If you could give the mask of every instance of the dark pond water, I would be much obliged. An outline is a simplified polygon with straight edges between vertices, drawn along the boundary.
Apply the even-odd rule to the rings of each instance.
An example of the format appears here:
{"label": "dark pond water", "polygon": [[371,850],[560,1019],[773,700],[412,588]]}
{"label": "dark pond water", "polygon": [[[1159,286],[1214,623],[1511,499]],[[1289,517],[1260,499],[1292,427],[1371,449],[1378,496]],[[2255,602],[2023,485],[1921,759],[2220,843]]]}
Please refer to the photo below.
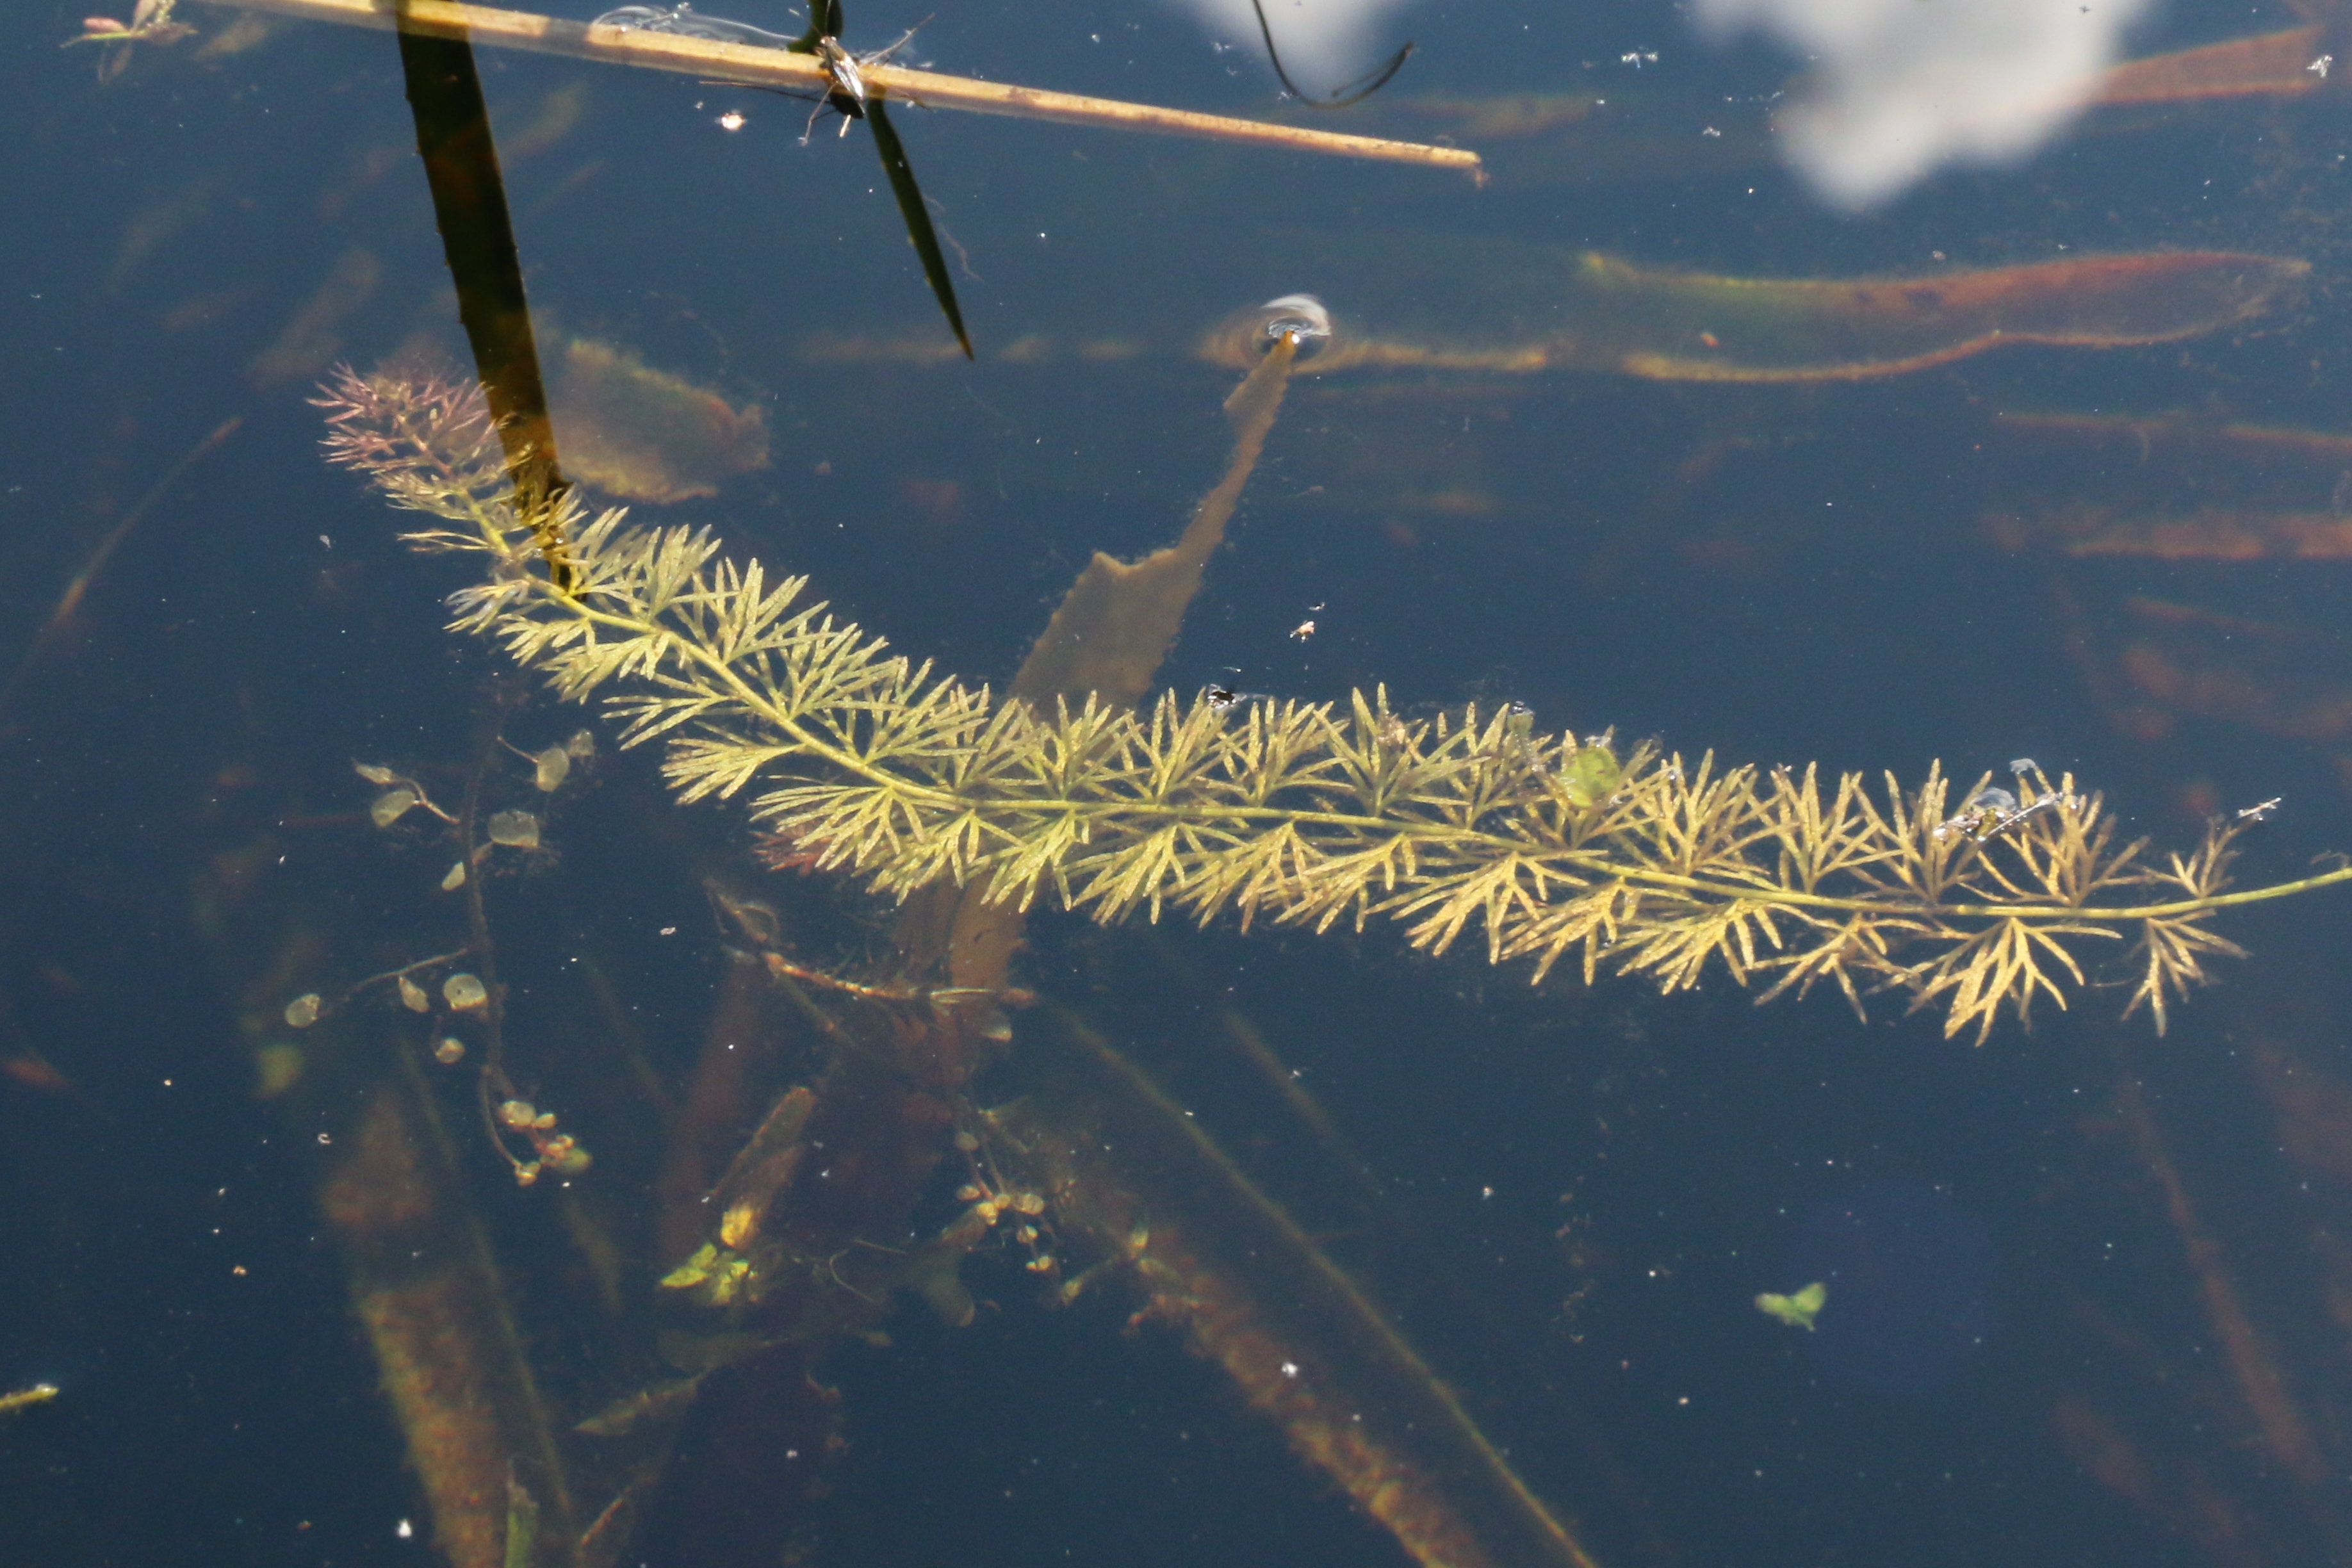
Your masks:
{"label": "dark pond water", "polygon": [[[895,120],[943,235],[977,359],[954,357],[865,129],[736,86],[482,47],[478,58],[564,449],[661,521],[709,525],[915,657],[1001,690],[1081,566],[1168,542],[1228,458],[1218,324],[1279,294],[1320,295],[1339,335],[1302,370],[1159,684],[1328,700],[1380,682],[1408,714],[1525,702],[1541,727],[1654,737],[1687,757],[1969,778],[2025,755],[2104,793],[2124,832],[2187,851],[2210,812],[2284,801],[2241,846],[2241,885],[2294,879],[2352,850],[2352,413],[2344,379],[2347,112],[2336,87],[2098,109],[2022,163],[1947,172],[1866,212],[1839,211],[1781,165],[1769,120],[1801,64],[1758,37],[1709,45],[1676,6],[1515,4],[1398,11],[1365,44],[1420,48],[1379,96],[1314,125],[1477,147],[1494,177],[906,107]],[[334,366],[467,353],[392,36],[186,2],[192,38],[139,45],[110,80],[70,10],[27,8],[0,51],[0,1390],[56,1390],[0,1419],[0,1562],[52,1564],[498,1563],[509,1477],[543,1508],[541,1563],[1308,1564],[1411,1560],[1228,1376],[1117,1270],[1057,1310],[1010,1240],[963,1260],[976,1317],[952,1327],[908,1289],[816,1328],[691,1307],[656,1284],[697,1234],[688,1129],[743,1121],[811,1060],[807,1020],[752,987],[709,885],[769,904],[792,963],[882,983],[894,917],[846,884],[758,871],[740,809],[671,803],[652,754],[597,744],[543,800],[521,760],[595,725],[442,624],[467,566],[404,551],[381,498],[320,459],[316,387]],[[1859,1021],[1831,986],[1760,1008],[1718,969],[1691,993],[1411,950],[1400,932],[1031,919],[1014,1037],[1091,1029],[1141,1068],[1393,1325],[1530,1491],[1601,1564],[2310,1563],[2352,1557],[2352,907],[2339,890],[2232,911],[2215,928],[2246,947],[2155,1035],[2116,964],[1975,1047],[1883,994]],[[961,74],[1248,118],[1285,113],[1257,43],[1162,5],[854,4],[848,37]],[[384,984],[306,1033],[285,1006],[469,942],[446,839],[420,809],[379,830],[355,761],[544,818],[542,848],[482,863],[513,1081],[597,1154],[588,1171],[518,1188],[475,1106],[481,1044],[428,969],[415,1015]],[[1938,277],[2158,252],[2225,258],[2111,307],[2112,271],[2010,277],[2011,316],[2112,342],[1957,351],[1970,333],[1864,308],[1675,293],[1678,279]],[[678,1383],[721,1331],[807,1346],[722,1365],[656,1444],[572,1432],[615,1399]],[[2301,26],[2289,9],[2178,3],[2136,26],[2129,52],[2152,55]],[[860,1247],[914,1246],[956,1211],[951,1173]],[[1254,1252],[1231,1275],[1318,1333],[1340,1333]],[[1747,380],[1659,370],[1754,355],[1831,374]],[[552,1447],[501,1448],[524,1367]],[[1755,1305],[1823,1282],[1811,1331]],[[1050,1084],[983,1074],[958,1113]],[[1590,252],[1640,268],[1641,288],[1598,288]],[[1195,1235],[1243,1223],[1178,1189]],[[1475,1486],[1428,1464],[1476,1526]],[[1430,351],[1348,365],[1362,342]],[[730,1030],[756,1065],[722,1083]]]}

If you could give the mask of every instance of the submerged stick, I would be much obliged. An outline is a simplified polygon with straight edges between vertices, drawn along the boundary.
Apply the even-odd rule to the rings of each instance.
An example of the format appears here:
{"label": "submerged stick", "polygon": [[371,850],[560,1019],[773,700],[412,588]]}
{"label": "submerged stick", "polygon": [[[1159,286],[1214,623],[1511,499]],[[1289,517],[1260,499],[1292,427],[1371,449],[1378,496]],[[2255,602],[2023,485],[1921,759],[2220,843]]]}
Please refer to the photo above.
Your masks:
{"label": "submerged stick", "polygon": [[[908,100],[929,107],[1169,134],[1483,174],[1479,155],[1468,150],[1344,134],[1057,92],[881,65],[860,67],[867,89],[877,96]],[[401,27],[428,36],[469,37],[478,44],[670,71],[700,79],[722,77],[750,84],[824,92],[832,83],[816,57],[689,37],[593,25],[543,16],[438,0],[413,0],[398,12]],[[205,0],[210,4],[346,25],[391,28],[396,14],[379,0]]]}
{"label": "submerged stick", "polygon": [[1249,1405],[1276,1426],[1300,1460],[1318,1470],[1422,1568],[1599,1568],[1591,1552],[1518,1475],[1460,1400],[1362,1289],[1144,1072],[1075,1015],[1055,1008],[1020,1040],[1034,1089],[1004,1112],[1055,1177],[1051,1191],[1057,1224],[1129,1262],[1149,1299],[1143,1314],[1180,1321],[1194,1348],[1226,1372]]}
{"label": "submerged stick", "polygon": [[[244,415],[232,415],[188,450],[131,506],[100,540],[84,563],[65,586],[47,617],[36,630],[16,667],[0,684],[0,732],[5,731],[7,715],[35,668],[74,619],[88,593],[124,540],[190,468],[215,450],[241,426]],[[8,1407],[0,1403],[0,1413]]]}

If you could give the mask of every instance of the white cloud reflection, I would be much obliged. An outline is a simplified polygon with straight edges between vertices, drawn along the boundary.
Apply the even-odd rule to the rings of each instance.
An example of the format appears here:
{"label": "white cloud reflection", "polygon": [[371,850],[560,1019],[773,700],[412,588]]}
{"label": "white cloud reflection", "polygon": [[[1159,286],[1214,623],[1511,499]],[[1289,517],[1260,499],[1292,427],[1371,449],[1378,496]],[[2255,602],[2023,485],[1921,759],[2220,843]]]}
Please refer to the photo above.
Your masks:
{"label": "white cloud reflection", "polygon": [[2067,123],[2095,89],[2101,74],[2116,58],[2125,29],[2147,9],[2150,0],[1695,0],[1694,13],[1703,29],[1718,37],[1750,30],[1765,32],[1812,62],[1813,79],[1778,120],[1790,163],[1829,201],[1857,209],[1884,200],[1946,164],[2000,164],[2022,161]]}

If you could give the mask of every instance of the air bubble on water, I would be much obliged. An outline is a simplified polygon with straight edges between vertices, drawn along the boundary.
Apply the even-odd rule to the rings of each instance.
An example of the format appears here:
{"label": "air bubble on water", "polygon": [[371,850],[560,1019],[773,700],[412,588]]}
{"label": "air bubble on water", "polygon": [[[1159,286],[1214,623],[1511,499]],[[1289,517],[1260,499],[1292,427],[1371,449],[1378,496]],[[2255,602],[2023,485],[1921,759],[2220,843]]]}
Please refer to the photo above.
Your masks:
{"label": "air bubble on water", "polygon": [[1301,358],[1328,342],[1333,333],[1329,311],[1317,296],[1296,292],[1269,300],[1260,308],[1263,321],[1263,336],[1269,343],[1287,334],[1297,336]]}

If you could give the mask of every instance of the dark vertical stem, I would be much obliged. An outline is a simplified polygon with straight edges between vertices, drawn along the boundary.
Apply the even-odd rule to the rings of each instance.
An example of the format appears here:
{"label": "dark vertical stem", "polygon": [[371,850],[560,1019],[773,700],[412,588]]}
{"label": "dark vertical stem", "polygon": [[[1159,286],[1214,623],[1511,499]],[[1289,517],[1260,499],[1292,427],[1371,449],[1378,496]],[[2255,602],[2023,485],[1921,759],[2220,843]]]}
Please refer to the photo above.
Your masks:
{"label": "dark vertical stem", "polygon": [[502,443],[520,514],[533,529],[555,586],[569,593],[577,574],[555,515],[568,483],[562,476],[509,214],[482,90],[469,40],[424,36],[403,28],[398,33],[406,91],[464,329]]}
{"label": "dark vertical stem", "polygon": [[507,1147],[506,1133],[497,1116],[497,1104],[512,1095],[512,1083],[505,1070],[504,994],[482,886],[480,814],[482,787],[501,746],[504,718],[512,705],[512,687],[502,682],[482,730],[459,814],[457,831],[466,874],[463,887],[475,967],[487,993],[482,1021],[484,1052],[477,1076],[478,1109],[494,1148],[518,1171],[521,1163]]}
{"label": "dark vertical stem", "polygon": [[816,52],[819,39],[824,37],[838,38],[844,27],[840,0],[815,0],[809,7],[809,22],[806,30],[790,47],[794,53],[811,54]]}

